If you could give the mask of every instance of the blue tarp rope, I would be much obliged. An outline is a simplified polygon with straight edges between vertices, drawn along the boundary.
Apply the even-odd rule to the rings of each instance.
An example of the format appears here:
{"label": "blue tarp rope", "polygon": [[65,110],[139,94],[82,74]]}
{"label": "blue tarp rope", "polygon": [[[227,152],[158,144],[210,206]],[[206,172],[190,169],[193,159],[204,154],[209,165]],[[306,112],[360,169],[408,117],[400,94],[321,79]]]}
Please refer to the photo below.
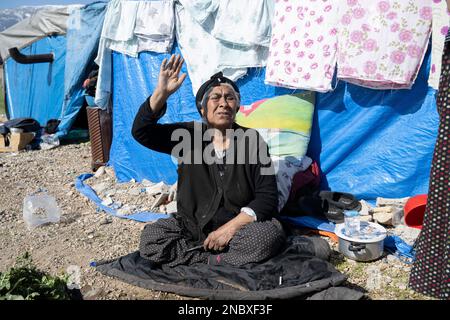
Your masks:
{"label": "blue tarp rope", "polygon": [[167,218],[171,216],[165,214],[150,212],[141,212],[129,215],[119,215],[117,211],[109,206],[103,205],[101,200],[93,189],[88,185],[83,182],[85,181],[93,176],[93,174],[82,174],[76,178],[75,186],[78,191],[89,199],[93,201],[100,209],[113,216],[120,218],[128,219],[137,221],[142,222],[146,222],[155,221],[161,218]]}

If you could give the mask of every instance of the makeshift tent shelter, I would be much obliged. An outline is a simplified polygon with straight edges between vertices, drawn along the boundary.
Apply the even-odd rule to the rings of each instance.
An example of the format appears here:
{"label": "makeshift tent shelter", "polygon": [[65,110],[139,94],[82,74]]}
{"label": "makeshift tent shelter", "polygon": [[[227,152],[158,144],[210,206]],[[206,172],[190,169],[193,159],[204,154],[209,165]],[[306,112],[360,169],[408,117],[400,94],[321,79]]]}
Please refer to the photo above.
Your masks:
{"label": "makeshift tent shelter", "polygon": [[[422,63],[420,71],[411,89],[393,90],[377,90],[365,88],[338,80],[333,91],[317,94],[313,126],[308,155],[319,163],[323,173],[322,188],[352,193],[360,199],[374,199],[378,197],[398,198],[427,192],[430,166],[437,131],[438,121],[435,99],[435,90],[428,86],[427,82],[430,66],[429,49]],[[139,107],[156,86],[160,63],[172,53],[182,53],[176,43],[170,53],[142,52],[136,58],[117,52],[112,52],[112,97],[114,114],[113,139],[110,156],[110,163],[114,168],[119,181],[138,180],[146,179],[171,183],[176,181],[176,164],[169,156],[146,149],[137,143],[131,136],[131,128],[134,117]],[[289,89],[264,85],[265,68],[253,68],[237,82],[242,94],[242,104],[248,104],[261,99],[298,91]],[[188,75],[180,90],[169,99],[167,114],[161,119],[162,123],[199,120],[192,91],[192,84]],[[185,65],[181,72],[188,73]]]}
{"label": "makeshift tent shelter", "polygon": [[[427,192],[430,166],[437,131],[438,121],[435,100],[435,90],[427,86],[427,79],[430,55],[428,53],[412,90],[373,90],[339,81],[334,91],[317,95],[312,133],[308,154],[319,163],[323,174],[323,188],[338,191],[349,192],[361,199],[374,199],[378,197],[398,198]],[[113,111],[115,115],[110,159],[119,181],[138,180],[146,179],[171,183],[176,181],[176,165],[169,156],[146,149],[133,140],[131,134],[131,128],[134,117],[140,105],[151,93],[157,83],[157,75],[161,61],[169,54],[141,53],[138,59],[114,52],[113,57]],[[167,114],[160,120],[164,123],[199,120],[189,78],[188,77],[179,91],[169,99]],[[247,76],[237,82],[241,92],[243,105],[260,99],[295,92],[291,90],[264,85],[264,68],[250,70]],[[176,46],[172,52],[180,53]],[[184,66],[182,72],[188,73]]]}
{"label": "makeshift tent shelter", "polygon": [[[419,74],[411,90],[376,90],[364,88],[341,81],[335,81],[333,91],[316,95],[313,129],[309,146],[308,155],[319,163],[323,173],[322,188],[352,193],[359,198],[370,199],[377,197],[403,197],[426,192],[431,159],[437,131],[438,119],[435,102],[435,91],[427,86],[430,56],[427,52],[421,66]],[[111,79],[103,79],[112,86],[103,92],[111,92],[114,117],[113,136],[110,159],[119,181],[150,179],[154,182],[163,181],[170,184],[176,181],[176,164],[169,156],[146,149],[137,143],[131,135],[132,123],[138,109],[155,88],[161,62],[173,53],[184,53],[178,32],[177,41],[170,52],[164,53],[133,51],[134,23],[129,21],[127,25],[120,23],[127,13],[136,12],[136,1],[122,2],[114,0],[109,8],[126,8],[110,20],[105,19],[104,30],[111,31],[120,25],[122,34],[109,33],[108,39],[119,42],[121,52],[110,47],[100,55],[99,61],[107,61],[106,68],[113,71]],[[139,256],[134,253],[115,262],[101,264],[99,270],[140,286],[160,290],[168,290],[166,272],[164,281],[145,279],[151,276],[149,262],[139,261]],[[184,66],[181,72],[189,74],[182,86],[168,101],[167,112],[160,122],[167,123],[182,121],[199,120],[193,94],[193,74]],[[247,105],[259,100],[283,94],[293,94],[295,90],[264,85],[266,68],[253,68],[237,81],[242,96],[241,103]],[[212,46],[200,46],[196,53],[202,50],[214,50]],[[144,217],[134,214],[133,219],[147,221]],[[205,279],[204,275],[195,274],[197,279]],[[79,180],[76,188],[84,189]],[[181,273],[177,273],[176,281],[180,280]],[[179,1],[175,4],[184,3],[190,5],[187,1]],[[133,272],[144,270],[145,275]],[[85,180],[88,176],[82,176],[80,180]],[[194,44],[199,39],[191,39]],[[146,213],[148,218],[154,213]],[[136,56],[130,58],[129,52]],[[275,297],[281,297],[276,291]],[[110,54],[108,50],[116,51]]]}
{"label": "makeshift tent shelter", "polygon": [[105,13],[106,3],[102,2],[97,2],[86,6],[62,6],[46,8],[38,11],[29,18],[18,23],[0,33],[0,54],[4,62],[4,84],[7,113],[10,119],[22,117],[28,117],[36,119],[42,125],[52,118],[61,120],[58,130],[58,136],[64,136],[68,132],[84,102],[82,83],[93,66],[93,60],[97,51],[99,37]]}

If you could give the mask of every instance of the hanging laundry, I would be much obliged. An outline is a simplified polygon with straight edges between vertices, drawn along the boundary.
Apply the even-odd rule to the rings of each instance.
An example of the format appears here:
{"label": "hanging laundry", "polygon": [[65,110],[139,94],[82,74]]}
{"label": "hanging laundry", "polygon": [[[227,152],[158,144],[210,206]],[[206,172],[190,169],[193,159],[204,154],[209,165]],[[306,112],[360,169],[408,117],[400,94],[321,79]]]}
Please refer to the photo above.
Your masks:
{"label": "hanging laundry", "polygon": [[172,48],[174,36],[174,0],[164,0],[162,1],[150,1],[148,2],[140,1],[137,10],[136,24],[134,32],[138,39],[138,52],[149,51],[164,53],[169,52]]}
{"label": "hanging laundry", "polygon": [[102,109],[107,109],[110,105],[111,84],[112,70],[112,49],[129,55],[136,56],[137,48],[137,43],[133,43],[135,22],[137,10],[138,1],[131,1],[111,0],[108,5],[102,30],[97,56],[95,62],[99,67],[99,71],[95,96],[95,104]]}
{"label": "hanging laundry", "polygon": [[428,82],[429,86],[430,86],[436,90],[438,90],[441,71],[442,55],[444,48],[445,37],[449,29],[450,23],[450,13],[447,9],[446,2],[445,0],[433,0],[432,5],[432,43],[431,60],[431,64]]}
{"label": "hanging laundry", "polygon": [[99,67],[99,71],[95,96],[95,105],[103,109],[109,108],[110,104],[112,69],[112,50],[124,53],[132,56],[137,57],[137,42],[133,40],[138,1],[131,1],[111,0],[108,5],[102,30],[97,56],[95,62]]}
{"label": "hanging laundry", "polygon": [[[194,2],[186,1],[181,1],[193,19],[199,23],[205,31],[209,33],[221,43],[217,48],[220,59],[217,66],[220,70],[228,68],[258,67],[265,66],[268,54],[268,47],[270,42],[271,28],[271,21],[273,16],[274,6],[273,0],[198,0]],[[237,61],[235,55],[229,55],[230,49],[233,51],[240,50],[240,56]]]}
{"label": "hanging laundry", "polygon": [[204,22],[203,26],[199,24],[194,13],[198,9],[206,6],[204,2],[200,1],[201,5],[192,5],[190,1],[180,0],[175,4],[176,38],[183,56],[185,60],[192,86],[194,95],[202,84],[218,71],[222,71],[225,76],[235,81],[247,73],[247,67],[260,67],[265,66],[268,50],[261,46],[245,47],[227,44],[213,37],[210,33],[213,26],[207,24],[210,19],[203,14]]}
{"label": "hanging laundry", "polygon": [[271,23],[274,11],[274,0],[227,0],[221,1],[217,9],[216,17],[214,27],[211,33],[217,39],[230,43],[247,46],[252,46],[256,45],[269,47],[271,34]]}
{"label": "hanging laundry", "polygon": [[113,14],[117,16],[117,18],[113,18],[114,25],[108,25],[107,34],[102,34],[103,37],[110,39],[109,46],[110,49],[133,57],[138,57],[138,45],[137,40],[134,35],[134,28],[135,30],[137,12],[139,1],[122,1],[119,3],[118,10]]}
{"label": "hanging laundry", "polygon": [[137,58],[139,53],[143,51],[169,52],[173,44],[174,15],[173,12],[173,0],[148,1],[135,1],[111,0],[108,4],[100,40],[98,52],[95,61],[99,67],[99,72],[95,97],[95,104],[102,109],[107,109],[110,103],[112,68],[112,51],[119,52],[132,57]]}
{"label": "hanging laundry", "polygon": [[136,20],[137,10],[139,1],[110,1],[113,2],[109,8],[108,7],[107,17],[105,17],[105,22],[104,27],[102,31],[102,37],[116,41],[127,41],[133,39],[134,35],[134,31]]}
{"label": "hanging laundry", "polygon": [[335,1],[327,0],[318,1],[314,0],[296,1],[282,1],[276,0],[274,17],[272,23],[272,34],[267,65],[265,83],[271,85],[312,90],[322,92],[326,92],[330,90],[336,62],[338,13]]}
{"label": "hanging laundry", "polygon": [[340,3],[339,13],[340,19],[339,23],[338,48],[338,70],[337,77],[351,83],[374,89],[407,89],[411,88],[415,80],[426,52],[431,29],[432,8],[430,0],[411,0],[405,1],[389,0],[375,1],[347,0]]}
{"label": "hanging laundry", "polygon": [[107,109],[110,104],[111,83],[112,71],[112,60],[111,56],[112,52],[109,48],[110,39],[115,37],[115,31],[120,20],[120,14],[116,14],[121,10],[121,0],[111,0],[108,4],[101,34],[97,56],[94,61],[99,66],[99,70],[94,102],[100,109]]}
{"label": "hanging laundry", "polygon": [[209,28],[214,24],[217,11],[219,7],[220,1],[218,0],[197,0],[193,1],[189,0],[181,0],[181,4],[190,12],[192,16],[198,23],[204,27]]}

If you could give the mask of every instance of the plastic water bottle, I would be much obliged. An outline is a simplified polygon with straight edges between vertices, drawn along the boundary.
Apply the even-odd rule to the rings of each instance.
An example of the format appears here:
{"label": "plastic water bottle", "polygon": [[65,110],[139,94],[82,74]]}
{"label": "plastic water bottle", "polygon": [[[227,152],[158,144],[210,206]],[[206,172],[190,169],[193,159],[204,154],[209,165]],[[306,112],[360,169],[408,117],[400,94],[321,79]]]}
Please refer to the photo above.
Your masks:
{"label": "plastic water bottle", "polygon": [[358,236],[360,232],[360,225],[359,212],[357,211],[351,210],[347,210],[343,212],[345,213],[344,214],[345,232],[347,236]]}
{"label": "plastic water bottle", "polygon": [[23,203],[23,217],[26,224],[29,230],[30,230],[42,224],[54,222],[55,223],[60,221],[61,212],[58,206],[54,197],[50,195],[45,192],[42,193],[26,196]]}

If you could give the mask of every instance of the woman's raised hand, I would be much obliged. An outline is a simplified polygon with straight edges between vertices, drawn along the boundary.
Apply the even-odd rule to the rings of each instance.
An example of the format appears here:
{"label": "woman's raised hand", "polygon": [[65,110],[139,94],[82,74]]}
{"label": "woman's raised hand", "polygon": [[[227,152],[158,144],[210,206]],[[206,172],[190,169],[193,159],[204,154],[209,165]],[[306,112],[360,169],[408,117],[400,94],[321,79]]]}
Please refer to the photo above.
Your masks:
{"label": "woman's raised hand", "polygon": [[176,91],[177,91],[186,77],[186,73],[179,74],[184,61],[184,59],[179,55],[173,54],[169,60],[164,59],[161,65],[159,74],[158,83],[158,88],[162,94],[168,97],[169,96]]}

